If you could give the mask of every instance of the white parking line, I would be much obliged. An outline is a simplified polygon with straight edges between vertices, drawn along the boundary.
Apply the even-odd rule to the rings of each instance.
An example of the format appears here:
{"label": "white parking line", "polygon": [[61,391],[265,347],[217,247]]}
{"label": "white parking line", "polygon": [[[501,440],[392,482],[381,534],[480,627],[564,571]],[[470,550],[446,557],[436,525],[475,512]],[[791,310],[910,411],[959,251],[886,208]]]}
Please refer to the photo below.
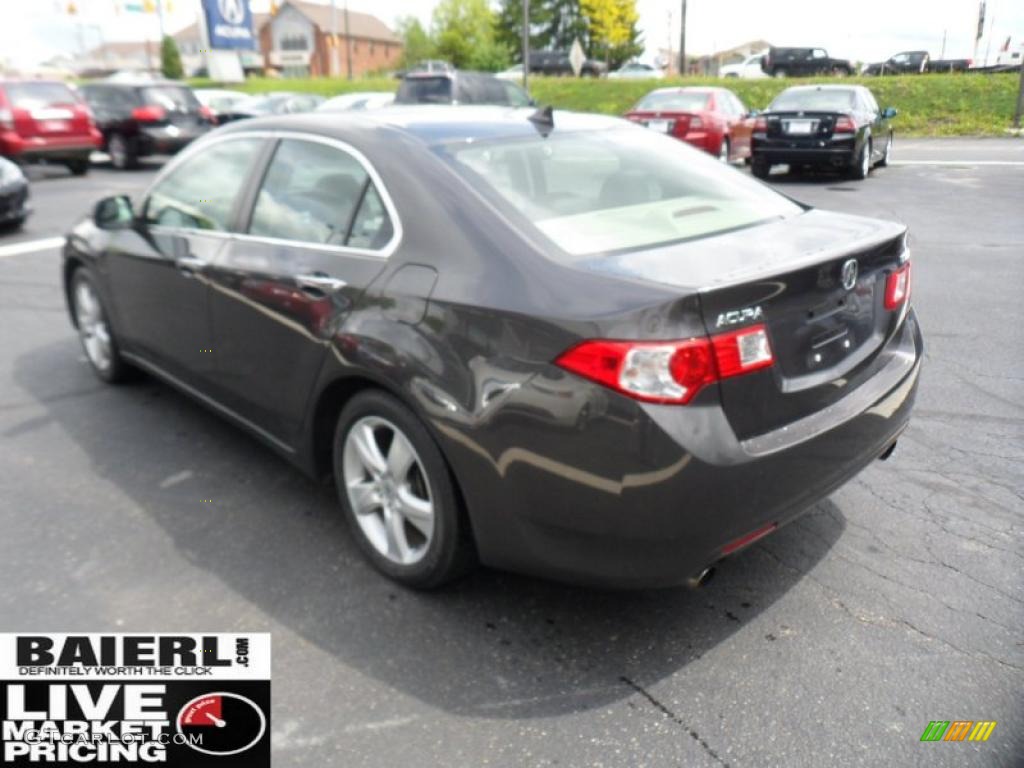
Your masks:
{"label": "white parking line", "polygon": [[55,248],[63,245],[65,241],[65,237],[52,237],[32,241],[21,242],[5,246],[0,246],[0,258],[12,256]]}
{"label": "white parking line", "polygon": [[1010,167],[1017,166],[1024,166],[1024,161],[971,160],[891,160],[889,165],[920,165],[943,166],[1006,166]]}

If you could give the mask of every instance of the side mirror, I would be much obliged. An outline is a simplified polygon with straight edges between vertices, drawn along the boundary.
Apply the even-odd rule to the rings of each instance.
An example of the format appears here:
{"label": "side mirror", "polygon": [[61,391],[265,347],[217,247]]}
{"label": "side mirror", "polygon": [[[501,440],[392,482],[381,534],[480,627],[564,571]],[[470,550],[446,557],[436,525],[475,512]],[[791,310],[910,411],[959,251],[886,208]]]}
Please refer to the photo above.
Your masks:
{"label": "side mirror", "polygon": [[134,220],[135,216],[130,198],[126,195],[118,195],[102,199],[94,206],[93,219],[98,228],[106,230],[114,230],[128,228]]}
{"label": "side mirror", "polygon": [[886,107],[882,112],[882,117],[888,119],[895,117],[898,113],[897,109],[893,107]]}

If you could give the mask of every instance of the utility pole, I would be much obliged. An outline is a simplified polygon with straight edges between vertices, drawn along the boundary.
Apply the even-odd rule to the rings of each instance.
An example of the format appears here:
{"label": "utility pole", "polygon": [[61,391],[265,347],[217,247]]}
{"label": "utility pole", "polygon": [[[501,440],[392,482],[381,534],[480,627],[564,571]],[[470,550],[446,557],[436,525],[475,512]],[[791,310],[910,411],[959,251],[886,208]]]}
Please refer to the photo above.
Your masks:
{"label": "utility pole", "polygon": [[530,26],[529,19],[529,0],[523,0],[522,40],[522,64],[523,68],[522,83],[524,90],[527,89],[530,58],[529,43],[529,30]]}
{"label": "utility pole", "polygon": [[1015,114],[1014,121],[1014,128],[1020,130],[1022,127],[1022,118],[1024,118],[1024,60],[1022,60],[1021,69],[1019,89]]}
{"label": "utility pole", "polygon": [[345,0],[344,11],[344,26],[346,53],[347,79],[351,81],[353,79],[351,43],[349,21],[349,13],[348,0]]}
{"label": "utility pole", "polygon": [[679,72],[680,76],[685,77],[686,73],[686,20],[687,0],[682,0],[681,5],[681,24],[680,39],[679,62]]}

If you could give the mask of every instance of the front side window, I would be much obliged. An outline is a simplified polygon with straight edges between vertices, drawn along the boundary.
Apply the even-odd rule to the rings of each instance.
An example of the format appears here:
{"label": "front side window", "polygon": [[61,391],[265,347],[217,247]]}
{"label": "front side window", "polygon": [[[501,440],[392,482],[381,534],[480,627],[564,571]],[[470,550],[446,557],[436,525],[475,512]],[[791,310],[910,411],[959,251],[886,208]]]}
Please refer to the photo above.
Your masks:
{"label": "front side window", "polygon": [[262,146],[262,139],[233,139],[219,142],[197,152],[176,167],[153,187],[145,205],[145,218],[148,224],[154,225],[224,232],[230,229],[232,212],[240,191],[248,176]]}
{"label": "front side window", "polygon": [[658,246],[681,240],[709,236],[732,229],[799,213],[802,209],[779,194],[725,167],[714,159],[675,140],[631,126],[622,128],[570,132],[534,137],[445,145],[437,149],[471,185],[476,186],[510,216],[523,216],[569,257],[627,249]]}
{"label": "front side window", "polygon": [[377,249],[384,246],[391,236],[391,223],[380,197],[362,164],[346,151],[319,142],[285,139],[280,143],[268,168],[258,193],[249,228],[251,235],[319,244]]}

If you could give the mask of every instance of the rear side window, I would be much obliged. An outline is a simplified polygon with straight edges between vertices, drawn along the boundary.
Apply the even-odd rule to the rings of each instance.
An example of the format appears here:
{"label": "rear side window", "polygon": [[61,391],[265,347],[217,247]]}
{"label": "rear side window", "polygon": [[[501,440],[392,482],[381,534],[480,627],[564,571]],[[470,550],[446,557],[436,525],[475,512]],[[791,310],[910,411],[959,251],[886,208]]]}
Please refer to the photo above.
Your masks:
{"label": "rear side window", "polygon": [[379,194],[361,163],[354,157],[341,149],[318,142],[286,139],[280,143],[263,180],[252,215],[249,230],[251,235],[320,244],[375,249],[382,247],[391,239],[391,223]]}
{"label": "rear side window", "polygon": [[452,102],[452,80],[447,77],[407,77],[402,81],[394,102],[401,104],[446,104]]}
{"label": "rear side window", "polygon": [[190,112],[197,111],[199,107],[199,102],[189,88],[177,86],[152,86],[140,89],[142,98],[144,104],[159,106],[169,112]]}
{"label": "rear side window", "polygon": [[62,83],[40,82],[16,82],[3,85],[9,101],[14,107],[29,110],[57,105],[75,104],[78,100],[72,90]]}
{"label": "rear side window", "polygon": [[262,145],[262,139],[233,139],[220,142],[196,153],[175,168],[155,185],[146,203],[145,218],[148,224],[182,228],[227,232],[231,223],[231,216],[236,200]]}

